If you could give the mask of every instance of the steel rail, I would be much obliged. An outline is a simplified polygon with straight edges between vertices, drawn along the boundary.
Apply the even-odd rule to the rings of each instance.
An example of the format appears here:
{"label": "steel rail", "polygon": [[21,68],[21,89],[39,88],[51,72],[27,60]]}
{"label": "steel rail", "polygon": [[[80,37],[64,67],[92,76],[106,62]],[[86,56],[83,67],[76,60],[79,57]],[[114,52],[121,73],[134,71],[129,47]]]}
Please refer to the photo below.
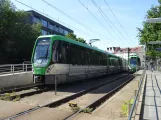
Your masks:
{"label": "steel rail", "polygon": [[8,89],[1,91],[0,90],[0,94],[8,93],[21,91],[24,90],[30,89],[30,88],[43,86],[45,84],[34,84],[30,85],[24,86],[13,88]]}
{"label": "steel rail", "polygon": [[104,84],[97,85],[93,87],[89,88],[85,90],[83,90],[79,92],[74,94],[61,99],[47,104],[40,106],[35,107],[25,111],[19,113],[12,116],[8,117],[2,120],[11,120],[23,115],[28,114],[29,114],[29,113],[41,108],[46,107],[51,107],[53,108],[61,105],[67,103],[67,102],[83,95],[95,89],[97,89],[104,86],[108,84],[116,81],[121,79],[122,78],[127,77],[125,76],[129,76],[129,74],[125,75],[124,75],[120,77],[114,79],[114,80],[103,83]]}
{"label": "steel rail", "polygon": [[108,100],[106,99],[113,95],[115,94],[113,93],[115,93],[123,87],[135,77],[133,75],[132,77],[128,76],[126,77],[130,77],[130,78],[123,83],[112,90],[110,91],[106,94],[92,103],[89,105],[88,105],[82,109],[81,109],[78,111],[77,111],[70,115],[65,118],[64,120],[70,120],[71,119],[80,113],[85,109],[88,108],[92,108],[92,112],[93,111],[100,105],[105,101]]}
{"label": "steel rail", "polygon": [[[51,90],[52,89],[46,88],[38,90],[35,91],[32,91],[24,93],[16,94],[10,96],[9,99],[10,100],[14,100],[18,95],[21,99],[22,98],[36,94],[37,94]],[[4,94],[2,95],[0,95],[0,97],[2,97],[6,95]]]}

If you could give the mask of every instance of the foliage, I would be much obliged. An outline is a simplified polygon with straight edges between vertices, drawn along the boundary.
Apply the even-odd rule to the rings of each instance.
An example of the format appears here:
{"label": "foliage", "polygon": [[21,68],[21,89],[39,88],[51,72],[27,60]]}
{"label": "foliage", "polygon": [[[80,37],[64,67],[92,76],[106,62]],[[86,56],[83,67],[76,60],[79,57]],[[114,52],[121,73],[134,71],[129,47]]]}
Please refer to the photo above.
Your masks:
{"label": "foliage", "polygon": [[135,99],[130,99],[132,100],[126,101],[124,102],[121,107],[121,111],[122,115],[126,116],[127,117],[130,110],[129,109],[129,104],[131,108],[132,104],[133,106],[134,100]]}
{"label": "foliage", "polygon": [[78,36],[77,41],[84,43],[86,43],[86,42],[83,38],[79,37]]}
{"label": "foliage", "polygon": [[[11,93],[6,93],[2,96],[0,96],[0,100],[1,100],[12,101],[10,100],[16,101],[20,100],[20,95],[17,95],[14,91]],[[15,96],[14,98],[13,100],[13,96]]]}
{"label": "foliage", "polygon": [[76,106],[71,106],[72,111],[75,112],[79,111],[80,109],[80,107]]}
{"label": "foliage", "polygon": [[16,7],[8,0],[0,0],[0,52],[1,62],[3,58],[3,61],[10,62],[14,59],[18,59],[22,60],[23,59],[30,60],[33,46],[34,44],[35,39],[41,34],[41,26],[40,24],[30,25],[28,19],[29,13],[28,13],[24,11],[16,11]]}
{"label": "foliage", "polygon": [[[137,28],[138,32],[138,36],[140,40],[140,44],[145,45],[145,43],[147,43],[150,41],[156,41],[161,40],[161,24],[159,23],[149,23],[143,22],[143,29],[139,28]],[[161,15],[161,0],[158,0],[159,4],[158,6],[153,6],[147,11],[146,18],[153,18],[160,17]],[[155,59],[155,56],[160,56],[161,58],[161,53],[160,53],[156,51],[155,52],[155,48],[161,47],[161,45],[149,45],[147,44],[147,52],[146,54],[151,57]]]}
{"label": "foliage", "polygon": [[0,88],[0,92],[4,90],[4,88]]}
{"label": "foliage", "polygon": [[66,37],[80,42],[85,43],[87,42],[82,38],[80,37],[77,38],[75,34],[71,33],[70,33],[66,35]]}
{"label": "foliage", "polygon": [[70,33],[66,35],[66,37],[74,40],[77,40],[77,38],[75,34],[71,33]]}
{"label": "foliage", "polygon": [[80,112],[87,113],[92,113],[93,109],[94,108],[90,108],[88,107],[84,109]]}

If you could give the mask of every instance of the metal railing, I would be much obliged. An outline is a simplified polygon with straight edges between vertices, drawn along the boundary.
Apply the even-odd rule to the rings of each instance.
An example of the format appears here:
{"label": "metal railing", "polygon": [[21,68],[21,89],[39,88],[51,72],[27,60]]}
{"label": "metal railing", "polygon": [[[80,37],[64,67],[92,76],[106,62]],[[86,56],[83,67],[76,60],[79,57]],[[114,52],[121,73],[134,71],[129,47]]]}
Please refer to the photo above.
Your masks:
{"label": "metal railing", "polygon": [[139,83],[138,89],[136,93],[135,99],[134,100],[134,104],[133,102],[132,107],[130,107],[129,115],[128,116],[128,120],[130,120],[134,118],[135,120],[135,116],[137,108],[139,101],[139,97],[140,99],[141,92],[143,85],[144,78],[146,70],[144,70],[141,76]]}
{"label": "metal railing", "polygon": [[5,74],[12,74],[21,72],[25,72],[32,71],[32,65],[30,64],[26,64],[22,63],[24,64],[14,64],[0,65],[0,75]]}

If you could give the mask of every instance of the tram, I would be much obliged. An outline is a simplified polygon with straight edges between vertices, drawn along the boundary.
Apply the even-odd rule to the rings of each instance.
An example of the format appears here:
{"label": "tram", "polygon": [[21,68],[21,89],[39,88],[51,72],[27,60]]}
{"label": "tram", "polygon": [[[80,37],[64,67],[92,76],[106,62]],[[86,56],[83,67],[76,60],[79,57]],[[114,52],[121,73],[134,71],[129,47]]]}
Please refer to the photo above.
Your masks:
{"label": "tram", "polygon": [[57,79],[57,84],[75,81],[81,80],[83,79],[88,80],[88,78],[91,78],[103,75],[107,75],[109,74],[122,72],[127,70],[127,68],[126,64],[127,60],[124,59],[114,55],[115,54],[110,54],[104,51],[84,43],[79,42],[59,35],[46,35],[44,36],[39,36],[36,41],[33,50],[32,57],[31,62],[32,60],[33,75],[34,75],[33,79],[34,83],[54,84],[55,79]]}

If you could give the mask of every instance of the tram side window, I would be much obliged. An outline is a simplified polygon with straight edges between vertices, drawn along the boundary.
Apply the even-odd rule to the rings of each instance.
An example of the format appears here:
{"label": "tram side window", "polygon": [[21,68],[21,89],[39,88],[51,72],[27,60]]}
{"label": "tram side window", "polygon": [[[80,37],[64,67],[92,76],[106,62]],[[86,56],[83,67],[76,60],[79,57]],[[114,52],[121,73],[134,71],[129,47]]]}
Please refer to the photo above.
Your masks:
{"label": "tram side window", "polygon": [[85,60],[86,58],[85,62],[86,60],[86,65],[90,65],[90,50],[88,49],[85,50],[86,53]]}
{"label": "tram side window", "polygon": [[68,63],[69,53],[68,51],[69,49],[68,43],[67,43],[63,41],[55,41],[53,44],[53,49],[52,47],[53,51],[52,56],[52,61],[55,63],[60,63],[67,64]]}
{"label": "tram side window", "polygon": [[103,54],[103,65],[106,66],[107,64],[106,60],[106,56],[107,55]]}
{"label": "tram side window", "polygon": [[55,41],[53,44],[52,49],[53,53],[52,51],[52,61],[55,63],[59,62],[58,61],[58,41]]}
{"label": "tram side window", "polygon": [[105,64],[104,59],[105,61],[104,57],[104,53],[101,53],[101,65],[104,66]]}
{"label": "tram side window", "polygon": [[110,67],[111,65],[111,61],[109,56],[108,58],[108,63]]}
{"label": "tram side window", "polygon": [[66,55],[66,47],[64,42],[63,41],[59,41],[58,50],[58,63],[66,63],[67,60],[65,59],[67,58]]}
{"label": "tram side window", "polygon": [[117,58],[116,61],[116,66],[119,66],[119,62]]}
{"label": "tram side window", "polygon": [[76,63],[76,57],[74,56],[75,54],[75,50],[74,45],[71,45],[71,62],[74,66]]}
{"label": "tram side window", "polygon": [[71,63],[74,65],[85,65],[86,63],[85,55],[85,51],[83,47],[75,45],[76,44],[71,44],[71,48],[70,46],[71,52]]}
{"label": "tram side window", "polygon": [[82,61],[81,58],[82,60],[81,55],[81,47],[76,45],[76,51],[77,61],[77,65],[82,65]]}
{"label": "tram side window", "polygon": [[113,66],[117,66],[117,63],[115,58],[112,58],[111,61],[111,65]]}
{"label": "tram side window", "polygon": [[71,63],[74,65],[80,65],[81,63],[81,54],[80,56],[81,52],[81,48],[78,46],[74,44],[72,44],[71,47]]}
{"label": "tram side window", "polygon": [[115,57],[114,62],[114,66],[118,66],[118,61]]}
{"label": "tram side window", "polygon": [[114,66],[115,66],[114,63],[114,59],[111,59],[111,65]]}
{"label": "tram side window", "polygon": [[88,65],[92,65],[92,50],[90,49],[88,49],[89,54],[89,58]]}
{"label": "tram side window", "polygon": [[85,65],[86,64],[85,55],[85,48],[81,47],[80,48],[81,52],[80,56],[81,60],[81,65]]}

